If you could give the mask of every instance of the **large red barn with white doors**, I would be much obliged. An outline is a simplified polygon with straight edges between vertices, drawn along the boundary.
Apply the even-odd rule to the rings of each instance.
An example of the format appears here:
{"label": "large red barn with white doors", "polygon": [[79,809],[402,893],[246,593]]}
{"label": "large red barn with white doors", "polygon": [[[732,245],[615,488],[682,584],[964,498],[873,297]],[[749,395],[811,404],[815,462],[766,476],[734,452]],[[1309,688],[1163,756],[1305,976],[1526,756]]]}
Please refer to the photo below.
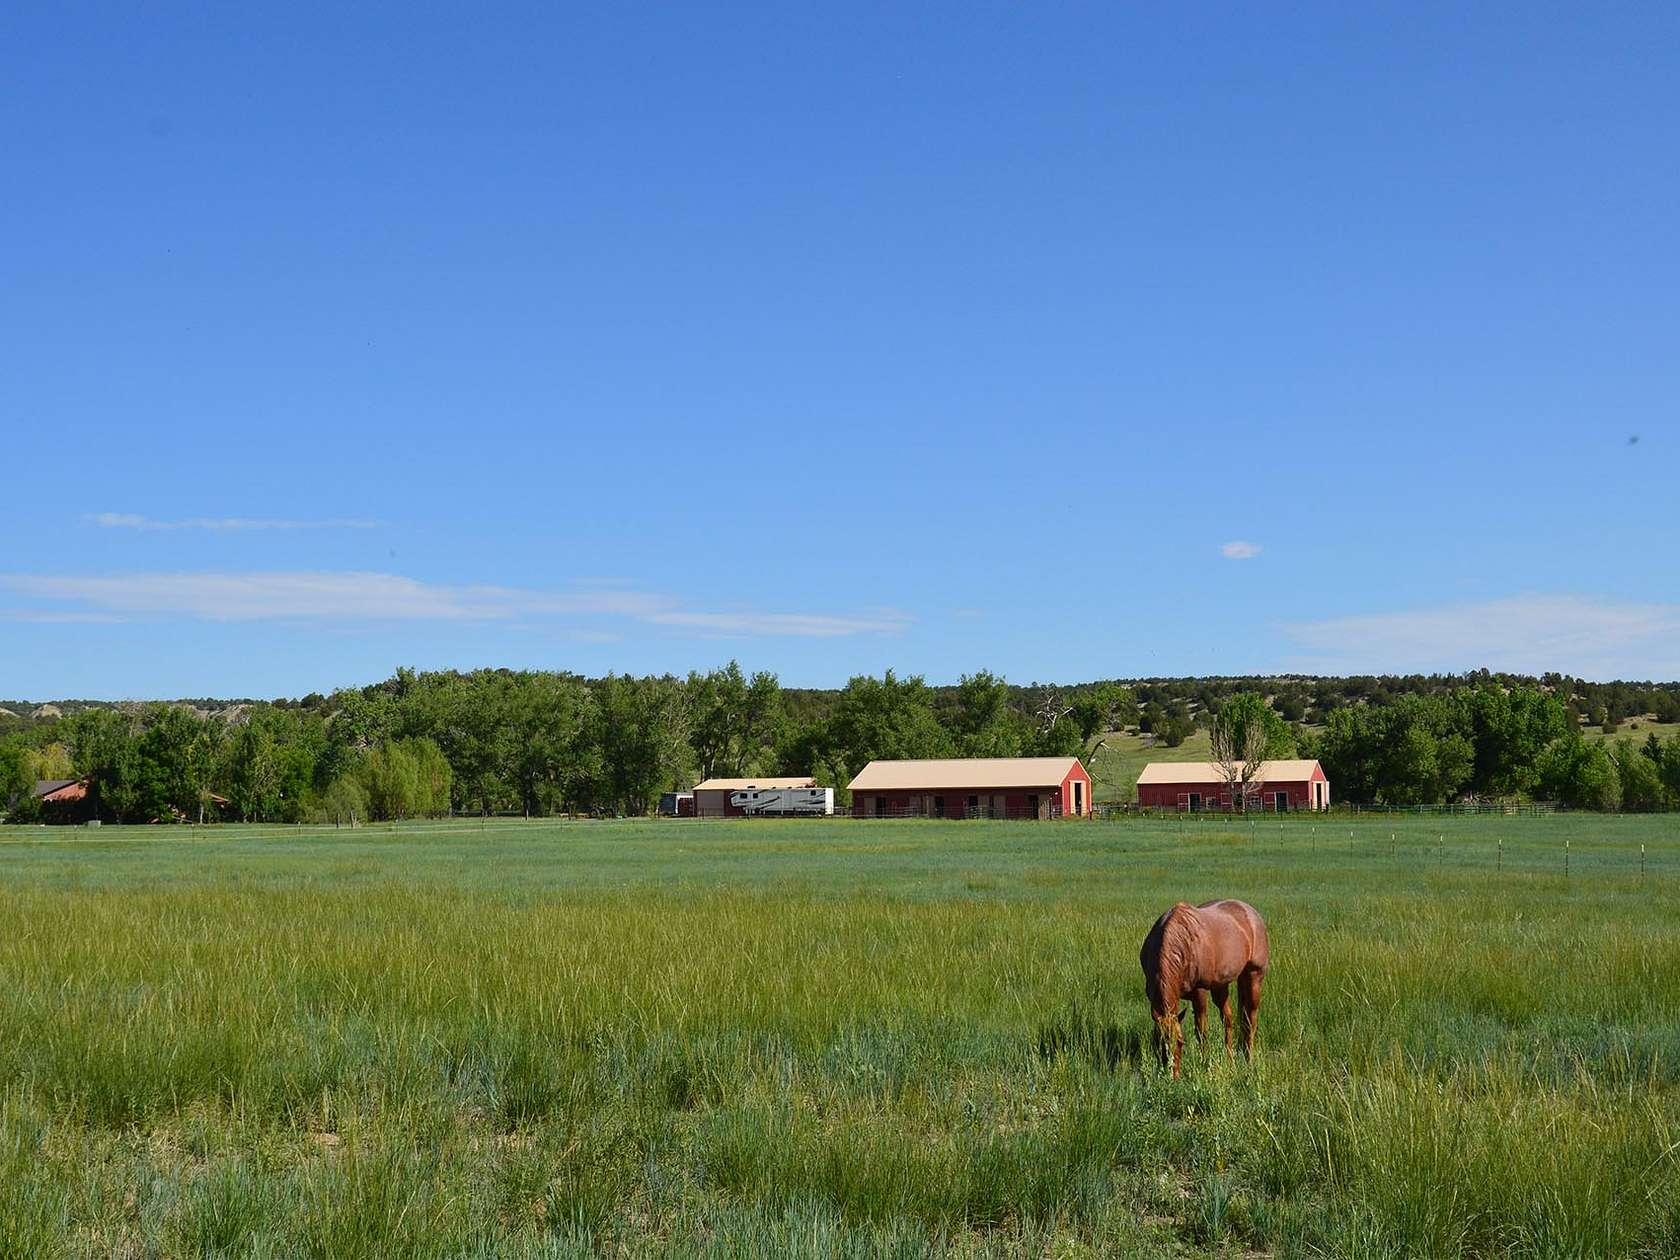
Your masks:
{"label": "large red barn with white doors", "polygon": [[1318,760],[1265,760],[1247,786],[1248,802],[1234,802],[1231,788],[1218,764],[1209,762],[1152,762],[1144,768],[1137,782],[1137,801],[1141,807],[1188,811],[1229,811],[1235,807],[1274,812],[1327,809],[1329,805],[1329,782]]}
{"label": "large red barn with white doors", "polygon": [[871,761],[850,783],[852,817],[925,817],[1040,819],[1088,815],[1091,811],[1091,778],[1077,757],[975,758]]}

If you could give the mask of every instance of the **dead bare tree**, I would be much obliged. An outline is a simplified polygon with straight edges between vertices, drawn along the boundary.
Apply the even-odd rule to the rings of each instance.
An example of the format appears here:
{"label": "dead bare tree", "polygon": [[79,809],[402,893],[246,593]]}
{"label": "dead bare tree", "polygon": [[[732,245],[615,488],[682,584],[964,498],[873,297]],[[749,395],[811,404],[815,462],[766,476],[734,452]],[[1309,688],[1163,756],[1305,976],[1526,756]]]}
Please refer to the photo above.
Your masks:
{"label": "dead bare tree", "polygon": [[1068,717],[1073,712],[1073,706],[1067,702],[1060,689],[1050,684],[1038,684],[1034,705],[1034,713],[1040,734],[1045,734],[1053,730],[1058,722]]}
{"label": "dead bare tree", "polygon": [[1266,731],[1260,723],[1251,721],[1240,724],[1224,716],[1213,718],[1210,728],[1211,759],[1226,786],[1233,810],[1246,809],[1251,793],[1257,793],[1263,782],[1264,762],[1267,739]]}

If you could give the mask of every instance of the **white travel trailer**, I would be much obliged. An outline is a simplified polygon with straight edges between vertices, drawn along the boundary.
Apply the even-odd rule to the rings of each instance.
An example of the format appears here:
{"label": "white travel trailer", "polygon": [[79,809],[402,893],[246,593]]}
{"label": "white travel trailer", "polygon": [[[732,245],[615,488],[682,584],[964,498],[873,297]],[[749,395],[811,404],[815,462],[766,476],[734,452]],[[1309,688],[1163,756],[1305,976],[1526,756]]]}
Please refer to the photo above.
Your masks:
{"label": "white travel trailer", "polygon": [[797,788],[759,788],[739,790],[731,793],[730,804],[748,816],[783,815],[816,816],[833,814],[833,789],[826,787],[801,787]]}

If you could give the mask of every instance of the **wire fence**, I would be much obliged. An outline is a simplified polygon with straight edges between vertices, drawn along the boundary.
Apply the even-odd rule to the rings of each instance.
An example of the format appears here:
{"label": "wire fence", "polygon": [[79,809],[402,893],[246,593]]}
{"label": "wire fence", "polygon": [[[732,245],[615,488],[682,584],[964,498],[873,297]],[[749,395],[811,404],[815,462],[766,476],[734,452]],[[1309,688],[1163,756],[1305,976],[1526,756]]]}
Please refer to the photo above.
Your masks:
{"label": "wire fence", "polygon": [[1344,864],[1364,868],[1377,880],[1472,873],[1553,876],[1566,880],[1680,880],[1680,818],[1673,814],[1616,814],[1555,810],[1546,813],[1484,814],[1458,818],[1405,811],[1305,815],[1292,817],[1208,815],[1118,815],[1114,824],[1119,832],[1210,855],[1216,846],[1238,846],[1299,871],[1305,880],[1317,869]]}
{"label": "wire fence", "polygon": [[[1047,855],[1068,842],[1114,850],[1116,861],[1183,849],[1182,861],[1261,860],[1310,880],[1318,870],[1355,867],[1379,882],[1476,875],[1557,877],[1583,890],[1597,881],[1614,881],[1624,888],[1680,879],[1680,814],[1612,814],[1541,808],[1440,811],[1352,809],[1292,815],[1149,812],[1107,808],[1105,821],[1063,817],[1057,827],[1029,830],[1043,838]],[[0,840],[85,837],[109,842],[154,840],[183,835],[253,839],[353,833],[327,824],[131,825],[90,829],[36,826],[0,828]],[[585,816],[524,817],[520,815],[460,817],[360,824],[354,831],[440,837],[591,825]],[[1033,819],[1024,810],[976,811],[974,817],[1021,823]],[[884,815],[858,815],[859,822],[924,821],[926,816],[899,810]],[[729,819],[660,819],[655,825],[747,823],[746,816]],[[943,833],[928,830],[930,841]]]}
{"label": "wire fence", "polygon": [[1316,809],[1306,807],[1278,809],[1270,805],[1254,805],[1244,808],[1210,801],[1195,808],[1148,806],[1132,802],[1110,802],[1097,806],[1102,817],[1134,816],[1138,817],[1173,818],[1187,815],[1217,819],[1244,818],[1253,815],[1309,815],[1315,817],[1461,816],[1466,817],[1524,817],[1547,816],[1562,812],[1597,813],[1601,811],[1572,811],[1556,802],[1474,802],[1396,806],[1348,804],[1338,803]]}
{"label": "wire fence", "polygon": [[876,819],[884,821],[914,819],[1033,821],[1054,821],[1064,817],[1059,807],[1051,804],[1041,804],[1037,809],[1027,806],[1004,806],[976,805],[945,811],[932,811],[911,806],[885,806],[854,812],[837,807],[836,814],[865,820]]}

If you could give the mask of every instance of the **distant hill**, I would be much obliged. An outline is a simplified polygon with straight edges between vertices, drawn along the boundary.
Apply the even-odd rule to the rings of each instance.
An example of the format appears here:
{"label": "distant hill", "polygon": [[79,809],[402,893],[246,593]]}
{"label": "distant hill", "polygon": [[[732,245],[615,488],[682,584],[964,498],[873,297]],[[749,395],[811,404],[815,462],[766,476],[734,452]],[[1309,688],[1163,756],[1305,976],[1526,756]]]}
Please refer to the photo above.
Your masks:
{"label": "distant hill", "polygon": [[[40,701],[9,699],[0,702],[0,725],[8,729],[26,728],[71,718],[82,712],[99,709],[119,709],[151,703],[156,701],[118,701],[71,699]],[[246,712],[255,701],[198,698],[163,701],[189,708],[202,717],[221,716],[231,721]]]}
{"label": "distant hill", "polygon": [[[1052,688],[1070,691],[1108,681],[1128,687],[1150,726],[1156,716],[1192,718],[1218,706],[1233,693],[1252,691],[1262,693],[1289,722],[1319,725],[1336,709],[1354,705],[1386,705],[1405,694],[1439,694],[1463,686],[1494,685],[1539,687],[1561,698],[1583,726],[1598,727],[1634,720],[1666,724],[1680,722],[1680,682],[1593,682],[1555,673],[1532,676],[1478,671],[1463,674],[1319,676],[1290,674],[1159,678],[1118,678],[1054,684]],[[178,698],[166,702],[187,705],[203,716],[220,715],[231,721],[261,702],[327,714],[339,707],[334,696],[313,692],[298,698]],[[115,708],[147,702],[67,699],[0,700],[0,724],[27,723],[68,718],[86,709]],[[841,692],[839,688],[782,687],[781,694],[789,714],[804,716],[825,712]],[[1046,686],[1016,682],[1010,687],[1015,703],[1027,709]],[[929,684],[937,708],[954,704],[958,692],[954,681]],[[391,694],[402,684],[396,676],[352,690],[370,698],[381,693]]]}

